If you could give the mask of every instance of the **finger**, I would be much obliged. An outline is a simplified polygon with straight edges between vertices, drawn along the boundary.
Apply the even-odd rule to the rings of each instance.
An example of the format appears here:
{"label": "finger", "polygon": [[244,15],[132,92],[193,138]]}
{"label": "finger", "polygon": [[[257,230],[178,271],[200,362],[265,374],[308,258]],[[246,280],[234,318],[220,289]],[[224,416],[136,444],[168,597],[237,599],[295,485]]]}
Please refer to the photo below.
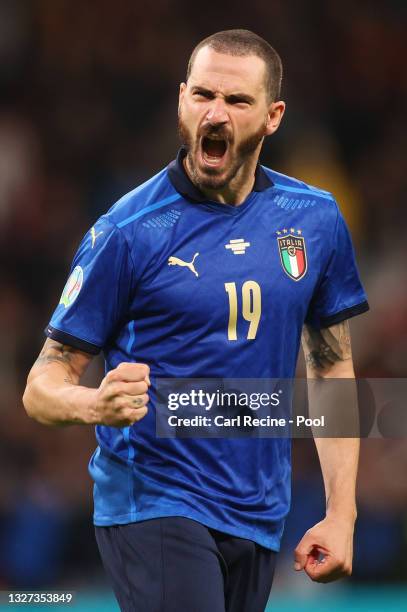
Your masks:
{"label": "finger", "polygon": [[299,543],[294,551],[294,569],[297,571],[302,570],[305,566],[308,560],[308,556],[314,547],[310,539],[306,534]]}
{"label": "finger", "polygon": [[146,406],[149,400],[149,396],[145,392],[145,394],[138,395],[132,396],[134,395],[123,396],[122,398],[124,410],[129,409],[137,409]]}
{"label": "finger", "polygon": [[106,392],[114,396],[134,396],[146,394],[148,390],[148,386],[145,380],[137,382],[117,382],[113,381],[109,383]]}
{"label": "finger", "polygon": [[336,559],[331,556],[326,556],[322,559],[318,560],[311,557],[305,567],[305,571],[310,578],[314,581],[323,583],[330,582],[339,578],[344,575],[343,567]]}
{"label": "finger", "polygon": [[148,412],[148,410],[147,406],[142,406],[144,407],[137,408],[127,409],[126,414],[125,412],[126,416],[131,423],[132,424],[137,422],[144,418]]}
{"label": "finger", "polygon": [[108,373],[107,377],[109,381],[113,381],[136,382],[144,380],[149,374],[149,369],[148,365],[140,363],[131,363],[123,362],[116,368]]}
{"label": "finger", "polygon": [[119,417],[114,420],[114,424],[110,423],[111,426],[118,427],[126,427],[130,426],[144,418],[148,412],[147,406],[143,406],[143,407],[135,409],[129,408],[123,410]]}

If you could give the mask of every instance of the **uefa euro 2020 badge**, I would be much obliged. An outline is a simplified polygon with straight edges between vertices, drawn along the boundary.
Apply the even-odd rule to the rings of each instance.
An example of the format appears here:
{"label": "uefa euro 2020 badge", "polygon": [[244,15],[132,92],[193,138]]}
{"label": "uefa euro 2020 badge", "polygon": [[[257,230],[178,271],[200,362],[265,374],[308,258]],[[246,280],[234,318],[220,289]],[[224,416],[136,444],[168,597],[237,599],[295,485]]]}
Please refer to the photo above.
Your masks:
{"label": "uefa euro 2020 badge", "polygon": [[287,229],[285,228],[280,231],[277,231],[277,238],[281,262],[283,269],[289,277],[295,281],[298,281],[305,276],[307,269],[307,260],[305,244],[305,240],[302,235],[302,230],[293,228]]}
{"label": "uefa euro 2020 badge", "polygon": [[82,287],[83,281],[83,270],[81,266],[76,266],[70,275],[65,286],[61,296],[59,304],[63,304],[66,309],[73,304],[77,297]]}

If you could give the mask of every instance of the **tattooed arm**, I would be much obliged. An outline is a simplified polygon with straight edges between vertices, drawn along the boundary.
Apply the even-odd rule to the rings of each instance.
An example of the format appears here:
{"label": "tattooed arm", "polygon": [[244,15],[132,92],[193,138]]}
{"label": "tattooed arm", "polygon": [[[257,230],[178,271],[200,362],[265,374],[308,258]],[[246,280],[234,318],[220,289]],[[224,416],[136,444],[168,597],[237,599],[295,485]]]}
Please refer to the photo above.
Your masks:
{"label": "tattooed arm", "polygon": [[28,415],[45,425],[102,424],[117,427],[125,427],[144,417],[147,412],[146,405],[148,401],[149,367],[143,364],[123,363],[106,375],[98,389],[94,389],[78,385],[80,380],[92,358],[89,354],[69,346],[64,345],[51,339],[47,339],[41,352],[29,374],[23,400]]}
{"label": "tattooed arm", "polygon": [[353,378],[354,376],[350,337],[349,322],[346,320],[328,328],[317,330],[308,325],[304,325],[302,336],[302,344],[307,371],[308,378],[330,377],[335,378]]}
{"label": "tattooed arm", "polygon": [[91,360],[92,356],[84,352],[50,339],[47,339],[40,353],[29,374],[23,400],[24,405],[28,414],[40,422],[47,425],[64,425],[78,423],[92,423],[92,406],[94,402],[96,390],[79,386],[79,381]]}
{"label": "tattooed arm", "polygon": [[[319,582],[329,582],[351,574],[353,553],[353,535],[356,516],[356,498],[355,494],[359,449],[359,439],[347,437],[314,437],[324,482],[326,501],[326,515],[324,519],[308,530],[297,546],[295,552],[295,570],[304,570],[312,580]],[[308,388],[309,410],[311,417],[330,409],[337,411],[339,418],[346,418],[351,414],[351,419],[357,419],[357,407],[356,390],[353,383],[344,383],[348,392],[347,402],[341,402],[342,393],[338,393],[338,386],[327,381],[314,379],[339,378],[354,379],[354,373],[348,320],[327,328],[319,330],[304,326],[302,341],[307,370],[307,376],[310,380]],[[318,552],[322,552],[324,556],[322,563],[318,559]]]}

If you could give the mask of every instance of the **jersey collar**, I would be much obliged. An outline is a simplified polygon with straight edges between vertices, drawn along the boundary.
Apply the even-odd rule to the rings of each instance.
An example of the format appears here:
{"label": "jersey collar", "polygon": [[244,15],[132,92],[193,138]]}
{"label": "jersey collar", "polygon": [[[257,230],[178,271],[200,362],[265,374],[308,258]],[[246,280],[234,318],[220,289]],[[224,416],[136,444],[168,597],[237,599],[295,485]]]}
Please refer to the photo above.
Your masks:
{"label": "jersey collar", "polygon": [[[175,189],[183,196],[189,199],[199,202],[207,202],[207,198],[202,193],[192,182],[185,171],[183,160],[187,153],[185,148],[181,147],[178,152],[177,158],[170,163],[168,167],[168,175],[171,182]],[[257,164],[255,172],[255,181],[252,191],[261,192],[274,185],[272,181],[259,163]]]}

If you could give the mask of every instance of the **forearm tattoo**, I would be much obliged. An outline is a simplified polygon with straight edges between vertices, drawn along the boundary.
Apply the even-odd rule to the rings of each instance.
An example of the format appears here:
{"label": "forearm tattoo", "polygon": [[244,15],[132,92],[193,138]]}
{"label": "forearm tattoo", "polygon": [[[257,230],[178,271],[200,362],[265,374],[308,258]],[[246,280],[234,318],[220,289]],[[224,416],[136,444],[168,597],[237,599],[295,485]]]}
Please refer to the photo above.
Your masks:
{"label": "forearm tattoo", "polygon": [[352,357],[349,324],[347,320],[325,329],[317,330],[305,324],[302,335],[302,344],[307,367],[314,370],[323,370],[327,369],[339,361],[343,361]]}

